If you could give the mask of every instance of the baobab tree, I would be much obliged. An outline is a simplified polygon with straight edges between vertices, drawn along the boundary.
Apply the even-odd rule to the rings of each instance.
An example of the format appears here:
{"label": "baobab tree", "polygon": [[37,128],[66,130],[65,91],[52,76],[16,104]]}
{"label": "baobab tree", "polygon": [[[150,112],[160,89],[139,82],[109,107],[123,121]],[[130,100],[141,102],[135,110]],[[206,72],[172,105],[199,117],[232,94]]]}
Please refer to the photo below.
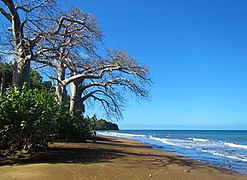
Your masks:
{"label": "baobab tree", "polygon": [[48,18],[56,6],[55,1],[51,0],[22,0],[18,1],[8,0],[1,0],[3,4],[0,8],[0,12],[5,19],[8,25],[7,27],[7,31],[2,30],[2,35],[1,39],[3,46],[4,44],[5,50],[1,52],[11,54],[14,56],[14,61],[13,80],[12,82],[14,87],[21,87],[25,81],[29,89],[30,85],[30,62],[32,59],[32,51],[34,46],[38,43],[39,39],[40,31],[42,28],[41,24],[45,24],[46,18],[47,16]]}
{"label": "baobab tree", "polygon": [[[56,93],[60,102],[67,103],[67,95],[66,86],[72,81],[76,79],[71,77],[68,79],[66,73],[69,73],[68,69],[75,70],[75,62],[81,64],[85,63],[86,56],[96,56],[95,49],[97,41],[101,41],[101,35],[98,24],[94,18],[88,14],[85,13],[76,8],[74,8],[68,12],[57,15],[55,17],[51,17],[52,24],[49,28],[49,30],[40,35],[41,40],[34,49],[33,56],[36,62],[42,65],[49,66],[54,70],[52,74],[50,71],[47,75],[49,78],[56,80]],[[84,55],[85,57],[81,57]]]}
{"label": "baobab tree", "polygon": [[143,66],[135,59],[129,55],[126,51],[120,50],[108,50],[108,59],[104,60],[98,60],[95,66],[90,66],[87,64],[83,65],[78,65],[77,68],[81,70],[76,72],[80,74],[78,74],[76,80],[71,82],[70,93],[70,110],[76,109],[83,110],[84,105],[87,100],[92,99],[100,103],[108,116],[113,116],[117,118],[121,118],[121,113],[125,100],[124,96],[127,94],[130,94],[139,98],[144,99],[149,99],[149,93],[146,87],[152,84],[151,80],[149,76],[148,66]]}
{"label": "baobab tree", "polygon": [[52,18],[54,22],[49,31],[42,34],[41,39],[33,52],[33,56],[36,62],[42,65],[51,67],[54,71],[53,73],[49,72],[47,76],[56,81],[56,92],[60,102],[67,103],[67,93],[66,88],[70,83],[70,111],[77,110],[84,111],[84,105],[86,101],[93,99],[101,103],[107,113],[115,116],[116,117],[121,117],[121,110],[124,103],[123,92],[129,92],[141,98],[148,98],[149,95],[145,85],[150,85],[151,81],[149,77],[147,66],[142,66],[125,51],[108,50],[106,57],[98,55],[96,51],[98,43],[102,41],[102,35],[99,29],[99,25],[93,17],[75,8],[68,12]]}
{"label": "baobab tree", "polygon": [[[149,95],[146,88],[151,82],[147,67],[141,65],[125,51],[115,51],[117,50],[108,51],[106,56],[99,55],[102,50],[97,51],[98,46],[102,41],[102,35],[97,21],[90,15],[75,8],[67,12],[56,11],[50,6],[56,3],[50,0],[38,1],[21,1],[22,5],[19,6],[12,1],[2,0],[6,8],[0,8],[2,15],[8,20],[11,25],[11,31],[12,43],[9,43],[13,46],[12,52],[15,57],[13,84],[16,87],[20,87],[25,82],[29,83],[30,61],[35,61],[37,66],[46,67],[53,71],[46,72],[45,70],[46,75],[52,79],[56,80],[56,93],[60,102],[67,103],[67,93],[66,88],[70,83],[70,110],[78,109],[83,111],[85,105],[91,98],[101,103],[107,113],[115,115],[120,117],[122,108],[124,104],[124,97],[123,93],[131,93],[138,97],[144,98],[148,99]],[[19,15],[19,11],[25,12],[22,19]]]}

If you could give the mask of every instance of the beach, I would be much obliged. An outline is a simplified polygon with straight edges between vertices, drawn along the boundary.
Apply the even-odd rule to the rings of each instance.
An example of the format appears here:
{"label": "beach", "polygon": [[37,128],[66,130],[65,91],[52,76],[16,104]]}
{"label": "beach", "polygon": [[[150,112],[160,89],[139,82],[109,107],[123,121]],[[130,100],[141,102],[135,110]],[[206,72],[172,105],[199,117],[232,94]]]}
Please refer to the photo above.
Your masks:
{"label": "beach", "polygon": [[238,180],[247,179],[247,175],[241,175],[227,170],[216,168],[185,157],[170,153],[156,150],[150,147],[133,140],[120,138],[100,136],[96,138],[96,143],[90,140],[86,143],[57,143],[49,144],[49,152],[38,153],[30,158],[19,160],[18,163],[12,163],[11,160],[0,162],[0,180],[11,179],[91,179],[89,180],[96,179],[104,180],[113,179],[156,179],[191,180],[195,179],[206,180],[210,179],[221,180],[234,179]]}

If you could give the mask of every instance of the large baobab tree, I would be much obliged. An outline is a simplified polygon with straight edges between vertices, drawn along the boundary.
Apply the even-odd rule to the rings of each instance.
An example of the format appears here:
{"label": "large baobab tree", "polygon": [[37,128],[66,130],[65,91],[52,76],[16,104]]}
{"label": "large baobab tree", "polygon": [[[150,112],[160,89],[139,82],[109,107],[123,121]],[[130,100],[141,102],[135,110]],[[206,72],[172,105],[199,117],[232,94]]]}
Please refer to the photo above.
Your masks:
{"label": "large baobab tree", "polygon": [[89,64],[85,64],[77,65],[78,71],[77,79],[71,82],[70,95],[70,109],[76,109],[83,110],[84,104],[90,99],[99,102],[103,107],[107,115],[116,117],[121,119],[121,111],[125,101],[124,95],[131,94],[137,97],[144,99],[149,99],[149,91],[145,88],[151,84],[151,80],[149,76],[148,66],[143,66],[136,60],[132,57],[125,51],[119,50],[120,51],[112,50],[108,52],[108,59],[99,61],[97,61],[96,66],[90,66]]}
{"label": "large baobab tree", "polygon": [[15,1],[11,0],[1,0],[2,4],[0,7],[0,12],[5,19],[7,23],[6,31],[2,30],[1,37],[2,44],[5,48],[4,53],[8,52],[14,56],[13,84],[14,87],[21,87],[26,81],[28,89],[30,86],[30,62],[32,59],[32,50],[34,46],[35,46],[39,39],[40,30],[42,29],[41,25],[45,23],[47,17],[52,14],[52,10],[55,6],[55,2],[52,0],[19,0]]}
{"label": "large baobab tree", "polygon": [[49,31],[41,35],[41,39],[33,52],[35,59],[35,61],[43,65],[51,67],[55,70],[54,73],[47,74],[50,78],[56,80],[56,92],[60,102],[67,103],[67,93],[66,88],[70,83],[70,110],[73,111],[75,109],[83,111],[85,102],[91,99],[93,99],[101,103],[107,113],[119,117],[121,116],[121,109],[124,103],[123,92],[129,92],[137,96],[137,97],[148,98],[148,93],[146,89],[146,85],[149,85],[151,81],[149,77],[147,66],[142,66],[125,51],[108,51],[106,57],[104,58],[96,53],[98,42],[101,42],[101,35],[98,24],[93,17],[77,9],[72,9],[72,10],[59,16],[53,18],[54,22]]}
{"label": "large baobab tree", "polygon": [[[96,53],[98,45],[102,42],[102,37],[98,24],[94,18],[76,8],[64,13],[60,12],[54,13],[54,9],[50,7],[54,2],[49,0],[39,1],[20,1],[25,5],[19,6],[12,1],[2,0],[7,9],[0,8],[0,11],[3,15],[11,24],[11,33],[13,49],[13,54],[15,57],[15,66],[14,70],[13,83],[15,87],[20,87],[25,82],[29,83],[30,61],[35,61],[37,66],[48,67],[53,71],[45,72],[50,78],[56,80],[56,93],[60,102],[67,103],[67,93],[66,88],[70,83],[70,110],[78,109],[84,111],[84,106],[90,99],[94,99],[102,105],[107,113],[117,116],[121,116],[121,109],[124,103],[124,97],[123,93],[131,93],[138,97],[144,98],[148,98],[149,96],[146,86],[151,84],[147,67],[141,65],[125,51],[108,51],[107,56],[100,56]],[[20,19],[19,11],[25,12],[24,18]]]}
{"label": "large baobab tree", "polygon": [[49,27],[49,31],[45,32],[39,36],[42,38],[36,47],[33,52],[33,56],[36,62],[53,68],[53,73],[47,74],[50,78],[56,80],[56,93],[60,102],[67,103],[67,95],[66,86],[71,82],[78,78],[68,77],[69,70],[76,70],[75,63],[84,64],[86,56],[96,56],[94,50],[96,46],[96,41],[101,41],[101,35],[98,24],[92,16],[83,12],[76,8],[74,8],[68,12],[60,14],[60,16],[51,17],[51,21],[54,23]]}

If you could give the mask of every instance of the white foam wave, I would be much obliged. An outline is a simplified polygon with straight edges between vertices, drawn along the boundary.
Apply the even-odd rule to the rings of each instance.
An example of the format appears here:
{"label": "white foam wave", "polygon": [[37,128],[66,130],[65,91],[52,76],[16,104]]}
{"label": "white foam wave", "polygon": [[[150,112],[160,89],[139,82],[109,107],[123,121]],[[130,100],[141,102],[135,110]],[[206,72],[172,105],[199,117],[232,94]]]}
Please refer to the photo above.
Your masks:
{"label": "white foam wave", "polygon": [[210,153],[216,156],[220,156],[225,157],[232,159],[239,160],[240,161],[247,162],[247,159],[237,156],[230,155],[221,153],[211,150],[201,150],[204,152]]}
{"label": "white foam wave", "polygon": [[151,136],[149,136],[150,139],[162,142],[162,143],[174,146],[178,146],[187,148],[191,148],[191,147],[184,145],[181,143],[179,143],[179,140],[174,140],[163,138],[159,138]]}
{"label": "white foam wave", "polygon": [[209,140],[200,138],[189,138],[187,139],[199,142],[209,142]]}
{"label": "white foam wave", "polygon": [[224,143],[224,145],[231,147],[245,149],[247,149],[247,145],[243,145],[231,143]]}
{"label": "white foam wave", "polygon": [[126,138],[141,137],[143,138],[147,136],[144,135],[134,134],[121,133],[111,132],[97,132],[97,134],[107,136],[122,137]]}
{"label": "white foam wave", "polygon": [[[133,139],[140,138],[147,138],[152,140],[161,142],[165,144],[173,146],[177,146],[185,148],[192,148],[198,150],[202,152],[206,152],[216,156],[219,156],[236,160],[240,161],[247,162],[247,157],[241,157],[241,155],[233,155],[226,152],[222,152],[217,150],[204,149],[204,148],[211,147],[219,148],[221,149],[225,147],[226,148],[225,146],[236,148],[247,149],[247,145],[243,145],[231,143],[216,141],[211,141],[207,139],[197,138],[188,138],[188,140],[174,139],[164,138],[160,138],[152,136],[148,136],[140,134],[116,133],[118,132],[97,131],[97,134],[108,136],[120,137],[125,138]],[[194,141],[198,142],[199,143],[195,143]]]}
{"label": "white foam wave", "polygon": [[152,137],[154,136],[149,136],[150,139],[162,142],[163,143],[171,145],[177,145],[177,144],[170,142],[169,139],[162,138]]}

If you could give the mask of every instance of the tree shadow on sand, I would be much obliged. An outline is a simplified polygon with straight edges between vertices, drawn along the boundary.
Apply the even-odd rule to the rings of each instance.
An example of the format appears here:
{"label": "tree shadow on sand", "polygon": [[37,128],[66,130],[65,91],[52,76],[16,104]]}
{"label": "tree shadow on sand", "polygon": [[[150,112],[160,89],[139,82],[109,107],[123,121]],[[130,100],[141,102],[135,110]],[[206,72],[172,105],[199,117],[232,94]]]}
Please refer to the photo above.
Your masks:
{"label": "tree shadow on sand", "polygon": [[[143,148],[151,148],[142,144],[136,144],[123,141],[114,138],[96,137],[96,142],[90,141],[86,143],[59,143],[49,144],[49,152],[39,152],[28,158],[21,159],[21,158],[0,160],[0,166],[7,165],[14,165],[12,164],[21,165],[27,164],[46,163],[54,164],[65,163],[84,164],[97,163],[108,162],[112,163],[114,159],[120,159],[126,162],[126,167],[136,167],[144,165],[151,168],[160,167],[167,169],[169,165],[174,164],[185,167],[187,169],[191,170],[200,168],[205,169],[205,165],[199,162],[189,159],[183,157],[178,155],[167,156],[161,153],[154,153],[154,151],[142,151],[138,151],[138,149]],[[226,170],[222,169],[218,169],[218,171],[226,173]],[[207,169],[208,173],[214,169],[208,168]],[[124,158],[127,156],[132,158]]]}

